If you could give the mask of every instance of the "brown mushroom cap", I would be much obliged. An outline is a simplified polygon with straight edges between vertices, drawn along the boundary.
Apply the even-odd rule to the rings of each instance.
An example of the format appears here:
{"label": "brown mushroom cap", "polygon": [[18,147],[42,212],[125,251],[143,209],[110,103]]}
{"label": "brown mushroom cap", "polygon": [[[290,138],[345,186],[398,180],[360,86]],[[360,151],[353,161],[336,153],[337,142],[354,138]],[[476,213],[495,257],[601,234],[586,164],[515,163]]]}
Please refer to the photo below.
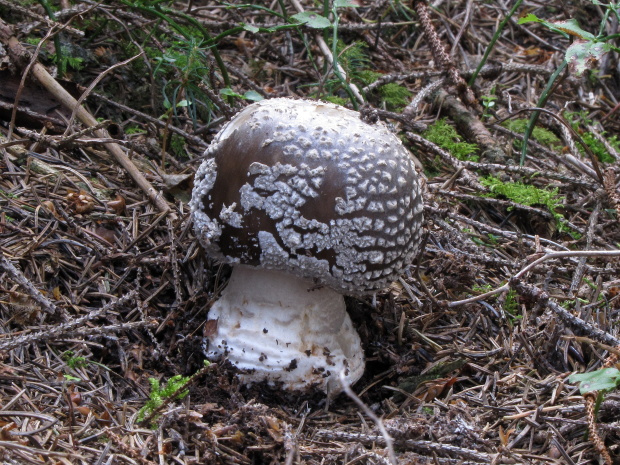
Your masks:
{"label": "brown mushroom cap", "polygon": [[396,136],[381,125],[370,125],[361,121],[358,113],[333,104],[311,101],[284,99],[270,99],[253,104],[244,109],[221,130],[205,153],[209,157],[199,168],[190,205],[197,235],[209,255],[224,262],[288,271],[302,278],[311,279],[348,294],[371,292],[385,287],[397,278],[416,256],[422,232],[422,198],[415,168],[408,153]]}

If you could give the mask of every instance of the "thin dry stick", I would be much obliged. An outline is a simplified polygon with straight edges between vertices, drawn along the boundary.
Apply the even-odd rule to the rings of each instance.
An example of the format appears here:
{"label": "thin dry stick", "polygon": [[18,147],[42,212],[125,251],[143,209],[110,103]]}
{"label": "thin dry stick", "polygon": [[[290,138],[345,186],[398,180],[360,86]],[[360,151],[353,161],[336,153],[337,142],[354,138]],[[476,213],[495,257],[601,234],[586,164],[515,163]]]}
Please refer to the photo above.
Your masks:
{"label": "thin dry stick", "polygon": [[388,451],[389,459],[392,465],[398,465],[393,446],[393,440],[387,431],[381,419],[352,391],[345,378],[344,370],[341,370],[339,374],[341,384],[345,393],[362,409],[365,414],[375,422],[386,444]]}
{"label": "thin dry stick", "polygon": [[[173,219],[177,218],[176,214],[172,212],[168,203],[161,194],[157,191],[128,157],[118,144],[110,143],[105,146],[120,165],[125,169],[140,188],[145,192],[148,197],[161,211],[166,213]],[[41,84],[55,97],[63,103],[69,109],[77,108],[76,113],[81,122],[88,126],[96,126],[98,122],[85,108],[77,105],[77,100],[66,91],[47,71],[44,66],[36,61],[32,67],[32,73]],[[8,46],[10,56],[15,62],[19,62],[29,55],[27,51],[16,38],[6,23],[0,19],[0,40]],[[112,137],[104,128],[95,131],[96,136],[107,140]]]}
{"label": "thin dry stick", "polygon": [[[592,245],[595,227],[598,223],[598,219],[600,208],[600,201],[597,201],[596,205],[591,214],[588,221],[588,228],[586,234],[586,242],[585,246],[588,250]],[[573,296],[581,284],[585,271],[586,261],[587,257],[581,257],[575,270],[569,290],[570,294]],[[580,231],[580,235],[584,233]]]}
{"label": "thin dry stick", "polygon": [[[409,439],[399,439],[395,442],[406,450],[414,449],[432,453],[443,453],[458,457],[462,460],[469,459],[485,464],[492,463],[494,455],[471,449],[464,448],[450,444],[446,444],[436,441],[419,440]],[[381,435],[329,430],[318,430],[316,435],[332,440],[337,439],[360,442],[364,444],[372,445],[376,443],[383,443],[386,439]]]}

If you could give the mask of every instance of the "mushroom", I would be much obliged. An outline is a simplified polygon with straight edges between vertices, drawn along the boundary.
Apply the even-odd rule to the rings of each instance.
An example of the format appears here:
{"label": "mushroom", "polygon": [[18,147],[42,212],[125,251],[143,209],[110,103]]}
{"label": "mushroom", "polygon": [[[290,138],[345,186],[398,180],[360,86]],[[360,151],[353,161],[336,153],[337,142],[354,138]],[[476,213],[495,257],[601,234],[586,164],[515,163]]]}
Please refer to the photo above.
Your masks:
{"label": "mushroom", "polygon": [[346,381],[352,384],[362,376],[365,362],[360,339],[346,310],[343,294],[358,296],[378,291],[396,279],[416,256],[421,237],[423,204],[417,175],[409,154],[398,139],[381,124],[371,125],[361,121],[358,113],[333,104],[312,101],[277,98],[258,102],[245,108],[223,127],[205,153],[206,159],[197,171],[190,207],[196,235],[209,257],[234,266],[228,284],[209,312],[209,318],[218,322],[208,336],[207,358],[225,358],[238,368],[241,381],[246,384],[263,381],[296,391],[319,389],[333,395],[341,391],[339,374],[343,369]]}

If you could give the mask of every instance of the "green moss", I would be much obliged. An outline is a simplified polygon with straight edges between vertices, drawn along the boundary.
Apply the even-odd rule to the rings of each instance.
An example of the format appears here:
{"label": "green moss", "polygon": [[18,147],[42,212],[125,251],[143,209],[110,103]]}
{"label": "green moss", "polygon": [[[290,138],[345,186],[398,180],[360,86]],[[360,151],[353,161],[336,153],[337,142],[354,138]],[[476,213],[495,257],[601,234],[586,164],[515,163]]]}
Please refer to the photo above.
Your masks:
{"label": "green moss", "polygon": [[[592,151],[599,161],[606,163],[611,163],[615,162],[615,158],[610,154],[603,143],[595,137],[597,136],[590,132],[585,132],[580,135],[584,142]],[[618,140],[617,136],[612,136],[607,138],[608,143],[618,152],[620,149],[620,143]],[[581,145],[577,145],[583,156],[585,152]]]}
{"label": "green moss", "polygon": [[[398,111],[410,103],[411,98],[413,94],[407,87],[396,83],[387,83],[376,88],[376,93],[388,110],[393,111]],[[369,69],[365,69],[356,71],[354,81],[363,87],[372,84],[382,76],[382,74]]]}
{"label": "green moss", "polygon": [[472,291],[479,294],[483,294],[488,292],[492,290],[493,288],[492,284],[488,284],[480,285],[476,284],[472,286]]}
{"label": "green moss", "polygon": [[541,205],[546,207],[556,220],[558,224],[558,230],[561,232],[569,232],[569,229],[563,216],[557,212],[557,209],[563,208],[562,202],[563,198],[558,193],[557,188],[551,190],[539,188],[534,186],[517,182],[504,182],[493,176],[480,179],[481,184],[490,189],[492,197],[502,196],[519,204],[527,206]]}
{"label": "green moss", "polygon": [[185,143],[185,139],[177,134],[172,134],[170,142],[170,150],[179,158],[187,158],[187,153]]}
{"label": "green moss", "polygon": [[[591,126],[593,123],[592,119],[588,118],[586,110],[576,112],[565,112],[564,115],[571,125],[573,129],[579,133],[583,141],[592,151],[599,161],[606,163],[611,163],[615,162],[615,158],[610,154],[603,143],[591,132],[585,130],[586,126]],[[620,141],[616,135],[612,136],[607,136],[607,131],[602,131],[600,135],[606,138],[608,143],[616,152],[620,151]],[[577,144],[579,150],[582,155],[585,155],[585,151],[581,145]]]}
{"label": "green moss", "polygon": [[33,46],[37,46],[41,40],[40,38],[36,37],[26,37],[23,41]]}
{"label": "green moss", "polygon": [[322,99],[329,102],[339,105],[344,106],[349,102],[349,99],[339,97],[329,95],[331,96],[324,96]]}
{"label": "green moss", "polygon": [[[553,132],[541,127],[535,127],[531,137],[543,145],[550,147],[561,145],[561,141]],[[524,133],[529,122],[528,119],[515,119],[506,121],[501,125],[515,133]],[[517,141],[515,142],[521,143],[521,141]]]}
{"label": "green moss", "polygon": [[539,205],[547,206],[551,211],[562,207],[557,188],[550,190],[538,188],[534,186],[525,184],[518,182],[504,182],[492,176],[481,179],[481,183],[490,190],[492,194],[501,195],[517,203],[528,206]]}
{"label": "green moss", "polygon": [[136,134],[145,134],[146,130],[139,126],[129,126],[124,129],[125,134],[129,135]]}
{"label": "green moss", "polygon": [[519,304],[517,298],[517,294],[515,290],[511,289],[507,293],[504,301],[503,308],[505,312],[514,317],[520,316],[520,309]]}
{"label": "green moss", "polygon": [[462,138],[452,126],[448,124],[444,118],[436,121],[435,123],[429,126],[427,130],[423,133],[423,137],[444,149],[459,160],[474,161],[478,161],[478,156],[474,155],[477,150],[477,145],[464,142]]}
{"label": "green moss", "polygon": [[412,94],[412,92],[404,86],[394,83],[388,83],[379,87],[379,91],[382,101],[386,104],[387,110],[394,111],[400,110],[406,106],[410,101]]}
{"label": "green moss", "polygon": [[360,70],[357,74],[358,81],[362,86],[366,86],[372,84],[382,76],[382,74],[378,72],[369,69]]}

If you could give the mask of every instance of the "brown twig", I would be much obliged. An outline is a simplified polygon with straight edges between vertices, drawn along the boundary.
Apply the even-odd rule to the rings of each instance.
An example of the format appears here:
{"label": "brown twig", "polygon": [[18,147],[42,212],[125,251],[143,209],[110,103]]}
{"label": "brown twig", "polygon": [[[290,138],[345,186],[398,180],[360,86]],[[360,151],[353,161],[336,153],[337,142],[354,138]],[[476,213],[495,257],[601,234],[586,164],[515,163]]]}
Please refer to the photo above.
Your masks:
{"label": "brown twig", "polygon": [[420,23],[425,37],[431,49],[437,65],[447,76],[451,84],[457,87],[459,94],[466,104],[471,105],[475,104],[477,101],[472,91],[460,74],[450,55],[446,52],[445,48],[439,36],[432,23],[428,9],[428,5],[426,1],[414,1],[413,6],[417,13],[420,19]]}
{"label": "brown twig", "polygon": [[605,444],[598,431],[596,420],[596,408],[595,410],[597,396],[595,392],[584,393],[584,397],[589,434],[588,437],[595,447],[603,459],[605,465],[613,465],[613,461]]}

